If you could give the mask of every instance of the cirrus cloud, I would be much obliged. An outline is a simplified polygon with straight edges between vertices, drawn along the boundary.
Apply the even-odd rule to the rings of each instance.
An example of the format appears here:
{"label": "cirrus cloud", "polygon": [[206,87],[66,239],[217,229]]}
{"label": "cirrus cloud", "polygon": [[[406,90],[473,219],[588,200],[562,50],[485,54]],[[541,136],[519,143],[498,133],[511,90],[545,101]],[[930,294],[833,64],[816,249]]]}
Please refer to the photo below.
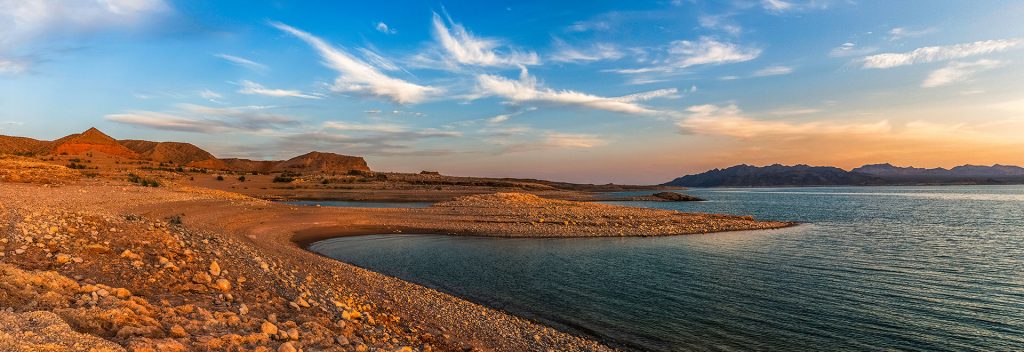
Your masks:
{"label": "cirrus cloud", "polygon": [[867,56],[862,61],[862,68],[884,69],[920,63],[925,63],[950,60],[1005,51],[1021,46],[1024,42],[1022,39],[1004,39],[1000,40],[989,40],[943,46],[922,47],[909,52],[899,53],[886,53]]}
{"label": "cirrus cloud", "polygon": [[419,85],[386,75],[377,68],[361,60],[341,49],[332,46],[316,36],[279,22],[271,22],[272,26],[305,42],[316,50],[321,57],[324,65],[336,71],[339,75],[331,87],[332,91],[356,93],[388,99],[399,104],[413,104],[421,102],[431,96],[441,92],[439,88]]}

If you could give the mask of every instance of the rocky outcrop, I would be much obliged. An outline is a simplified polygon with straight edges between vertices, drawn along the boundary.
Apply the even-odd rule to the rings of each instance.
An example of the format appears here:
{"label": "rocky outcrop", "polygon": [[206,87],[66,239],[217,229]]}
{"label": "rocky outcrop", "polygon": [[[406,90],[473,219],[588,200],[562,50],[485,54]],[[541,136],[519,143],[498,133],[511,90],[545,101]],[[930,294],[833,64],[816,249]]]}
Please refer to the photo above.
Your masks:
{"label": "rocky outcrop", "polygon": [[226,159],[221,159],[227,166],[230,170],[246,172],[253,172],[268,173],[274,171],[274,167],[282,161],[275,161],[255,160],[232,158],[224,158]]}
{"label": "rocky outcrop", "polygon": [[314,151],[285,161],[262,161],[243,159],[222,159],[231,170],[247,172],[261,172],[265,173],[272,172],[312,172],[321,173],[344,174],[354,170],[366,172],[371,171],[363,158],[359,157]]}
{"label": "rocky outcrop", "polygon": [[275,166],[276,171],[322,172],[327,173],[346,173],[352,170],[365,171],[371,171],[363,158],[359,157],[314,151],[303,155],[298,156],[283,162]]}
{"label": "rocky outcrop", "polygon": [[110,155],[131,158],[139,158],[140,154],[127,148],[114,139],[95,128],[91,128],[80,134],[73,134],[51,142],[48,147],[45,154],[63,154],[74,155],[83,154],[87,152],[98,152]]}
{"label": "rocky outcrop", "polygon": [[227,164],[206,151],[190,143],[172,142],[156,142],[141,140],[121,140],[120,143],[126,147],[140,154],[142,158],[158,162],[212,169],[228,169]]}

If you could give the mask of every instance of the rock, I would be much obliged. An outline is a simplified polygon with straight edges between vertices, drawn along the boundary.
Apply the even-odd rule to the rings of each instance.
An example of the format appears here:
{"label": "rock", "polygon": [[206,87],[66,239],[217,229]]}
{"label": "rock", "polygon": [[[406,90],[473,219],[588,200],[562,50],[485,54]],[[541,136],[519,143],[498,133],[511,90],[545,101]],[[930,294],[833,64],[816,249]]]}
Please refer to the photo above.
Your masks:
{"label": "rock", "polygon": [[219,265],[216,261],[211,262],[211,263],[209,267],[209,274],[215,277],[220,275],[221,271],[221,269]]}
{"label": "rock", "polygon": [[654,197],[669,201],[705,201],[703,199],[689,195],[673,192],[659,192],[652,195]]}
{"label": "rock", "polygon": [[182,326],[176,324],[176,325],[172,326],[169,331],[170,336],[178,338],[188,337],[188,334]]}
{"label": "rock", "polygon": [[239,307],[239,313],[240,315],[244,315],[248,314],[249,310],[249,309],[246,304],[241,304]]}
{"label": "rock", "polygon": [[230,281],[222,278],[221,279],[217,279],[215,283],[214,284],[214,288],[225,292],[230,290],[232,286]]}
{"label": "rock", "polygon": [[352,320],[357,319],[361,317],[361,315],[358,311],[354,311],[344,310],[342,314],[343,319],[351,321]]}
{"label": "rock", "polygon": [[54,257],[58,265],[59,264],[64,264],[68,263],[72,261],[72,257],[70,255],[64,254],[59,254]]}
{"label": "rock", "polygon": [[346,346],[350,344],[350,341],[346,337],[342,335],[339,335],[335,337],[335,340],[337,344],[342,346]]}
{"label": "rock", "polygon": [[121,299],[126,299],[132,296],[132,293],[128,290],[124,288],[116,288],[112,290],[115,296]]}
{"label": "rock", "polygon": [[270,322],[266,321],[261,324],[261,332],[267,335],[268,335],[272,336],[277,334],[278,330],[277,326]]}
{"label": "rock", "polygon": [[279,352],[296,352],[299,350],[297,350],[292,342],[286,342],[279,346],[278,351]]}
{"label": "rock", "polygon": [[194,274],[192,279],[194,283],[203,284],[207,284],[212,282],[212,277],[208,274],[204,272],[201,272]]}

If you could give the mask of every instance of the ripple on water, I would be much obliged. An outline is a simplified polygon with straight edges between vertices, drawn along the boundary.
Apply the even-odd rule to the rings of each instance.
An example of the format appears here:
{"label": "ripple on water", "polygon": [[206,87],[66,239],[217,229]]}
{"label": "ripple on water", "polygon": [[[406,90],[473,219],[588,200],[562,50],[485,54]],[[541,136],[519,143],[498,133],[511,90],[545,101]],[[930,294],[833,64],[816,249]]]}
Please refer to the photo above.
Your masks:
{"label": "ripple on water", "polygon": [[1024,350],[1024,261],[1024,186],[966,186],[962,187],[845,187],[780,189],[688,190],[710,202],[616,202],[620,204],[693,211],[754,215],[761,218],[807,222],[811,224],[780,230],[650,238],[523,239],[458,237],[423,235],[382,235],[338,238],[315,243],[311,249],[338,259],[445,291],[573,332],[589,335],[628,348],[654,350],[871,350],[894,349],[916,351],[955,350]]}

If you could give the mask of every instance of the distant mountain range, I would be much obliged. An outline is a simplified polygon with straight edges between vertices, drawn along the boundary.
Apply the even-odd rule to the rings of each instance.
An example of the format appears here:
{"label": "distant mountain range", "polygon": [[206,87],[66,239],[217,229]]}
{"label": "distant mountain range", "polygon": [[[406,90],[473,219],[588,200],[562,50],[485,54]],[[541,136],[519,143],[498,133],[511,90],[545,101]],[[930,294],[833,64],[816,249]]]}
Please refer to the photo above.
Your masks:
{"label": "distant mountain range", "polygon": [[156,142],[141,140],[116,140],[95,128],[91,128],[81,133],[72,134],[53,141],[42,141],[24,137],[6,136],[0,135],[0,153],[26,155],[78,155],[88,153],[100,153],[120,158],[146,160],[179,166],[220,170],[251,172],[276,172],[283,171],[344,173],[352,170],[371,171],[364,159],[360,157],[320,152],[312,152],[286,160],[219,159],[208,152],[192,144],[177,142]]}
{"label": "distant mountain range", "polygon": [[949,169],[941,168],[930,169],[909,167],[898,167],[887,163],[867,165],[847,171],[836,167],[799,165],[789,166],[776,164],[762,167],[747,165],[739,165],[723,169],[715,169],[702,173],[680,177],[664,184],[668,186],[699,187],[754,187],[781,186],[898,185],[955,184],[1024,184],[1024,167],[1001,165],[986,166],[964,165]]}

